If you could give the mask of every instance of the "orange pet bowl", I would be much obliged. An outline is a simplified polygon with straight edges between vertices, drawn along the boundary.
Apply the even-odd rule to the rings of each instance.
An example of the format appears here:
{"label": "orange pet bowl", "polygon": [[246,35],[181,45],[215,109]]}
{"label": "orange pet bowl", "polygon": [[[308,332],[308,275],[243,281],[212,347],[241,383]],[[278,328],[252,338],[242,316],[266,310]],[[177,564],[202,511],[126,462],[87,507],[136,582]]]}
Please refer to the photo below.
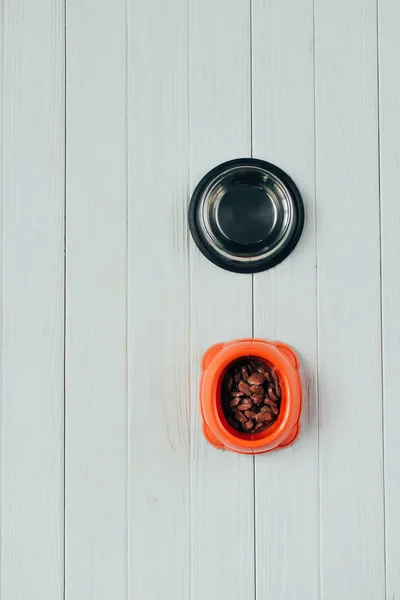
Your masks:
{"label": "orange pet bowl", "polygon": [[[203,432],[208,442],[217,448],[244,454],[259,454],[269,452],[293,444],[300,432],[300,419],[302,404],[302,390],[299,369],[299,360],[293,349],[280,342],[274,342],[258,339],[243,339],[214,345],[205,352],[202,359],[202,371],[200,387],[200,406],[203,423]],[[227,369],[234,362],[245,357],[255,357],[263,360],[275,367],[279,376],[282,392],[281,404],[279,416],[273,425],[266,430],[256,434],[240,433],[228,424],[223,411],[221,399],[221,389],[222,381]]]}

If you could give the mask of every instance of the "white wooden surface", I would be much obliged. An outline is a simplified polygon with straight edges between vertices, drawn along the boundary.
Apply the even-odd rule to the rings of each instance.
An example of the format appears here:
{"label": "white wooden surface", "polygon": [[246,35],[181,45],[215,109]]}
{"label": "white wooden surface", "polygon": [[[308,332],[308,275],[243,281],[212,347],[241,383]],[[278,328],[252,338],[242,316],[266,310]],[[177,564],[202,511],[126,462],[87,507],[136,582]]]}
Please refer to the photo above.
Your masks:
{"label": "white wooden surface", "polygon": [[[127,84],[128,88],[127,118],[128,202],[127,208],[128,262],[127,332],[128,336],[128,501],[127,526],[128,558],[128,598],[171,598],[182,600],[190,598],[190,486],[189,329],[189,264],[186,208],[189,189],[188,76],[187,62],[188,44],[187,26],[188,8],[186,0],[171,0],[166,3],[144,3],[137,0],[128,0]],[[149,412],[149,398],[154,408]]]}
{"label": "white wooden surface", "polygon": [[400,117],[398,109],[398,101],[400,90],[400,75],[396,58],[400,47],[400,30],[397,25],[400,19],[400,5],[392,0],[381,0],[379,15],[379,73],[380,173],[382,276],[383,389],[384,411],[384,457],[385,473],[384,482],[386,517],[386,586],[387,598],[396,600],[400,595],[400,572],[399,565],[400,543],[400,520],[398,508],[400,497],[400,460],[398,424],[400,420],[399,386],[397,382],[398,364],[397,357],[400,352],[400,325],[398,311],[400,300],[400,288],[398,275],[400,271],[400,241],[398,233],[400,226],[400,208],[398,194],[400,179]]}
{"label": "white wooden surface", "polygon": [[[399,288],[400,80],[398,70],[400,9],[396,0],[134,0],[0,0],[1,252],[1,505],[0,600],[347,600],[394,600],[400,596],[399,441],[397,430],[400,417],[397,366],[400,353]],[[301,356],[305,398],[301,437],[293,447],[254,459],[215,450],[202,439],[197,394],[201,354],[213,343],[253,334],[292,343]],[[276,269],[252,277],[226,273],[207,262],[188,236],[186,207],[195,184],[209,168],[229,158],[252,155],[277,163],[295,179],[306,205],[305,231],[295,252]]]}
{"label": "white wooden surface", "polygon": [[316,163],[319,369],[320,421],[319,447],[320,451],[321,592],[323,598],[385,598],[384,515],[381,350],[380,238],[379,213],[377,30],[377,8],[375,0],[339,0],[334,3],[316,0]]}
{"label": "white wooden surface", "polygon": [[112,11],[108,0],[102,0],[95,3],[76,0],[67,2],[66,11],[66,326],[65,397],[65,598],[106,600],[126,598],[127,435],[126,300],[127,287],[126,228],[126,85],[125,1],[114,1]]}
{"label": "white wooden surface", "polygon": [[64,410],[63,376],[64,366],[64,195],[64,9],[61,1],[39,0],[35,3],[3,0],[3,145],[2,314],[2,413],[1,436],[2,477],[1,518],[1,599],[6,600],[36,598],[44,600],[61,600],[63,596],[64,490],[63,414]]}

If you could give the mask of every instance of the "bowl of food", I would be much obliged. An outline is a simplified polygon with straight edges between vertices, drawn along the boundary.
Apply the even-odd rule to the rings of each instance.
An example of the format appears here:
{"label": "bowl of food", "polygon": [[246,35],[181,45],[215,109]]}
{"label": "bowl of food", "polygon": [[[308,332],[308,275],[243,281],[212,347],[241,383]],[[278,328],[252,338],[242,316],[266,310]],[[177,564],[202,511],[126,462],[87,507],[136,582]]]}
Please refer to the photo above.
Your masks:
{"label": "bowl of food", "polygon": [[200,389],[200,408],[202,417],[204,434],[208,442],[217,448],[245,454],[259,454],[272,451],[293,444],[300,432],[300,420],[302,405],[302,389],[299,369],[300,365],[298,357],[294,350],[286,344],[259,339],[243,339],[217,344],[208,349],[203,356]]}

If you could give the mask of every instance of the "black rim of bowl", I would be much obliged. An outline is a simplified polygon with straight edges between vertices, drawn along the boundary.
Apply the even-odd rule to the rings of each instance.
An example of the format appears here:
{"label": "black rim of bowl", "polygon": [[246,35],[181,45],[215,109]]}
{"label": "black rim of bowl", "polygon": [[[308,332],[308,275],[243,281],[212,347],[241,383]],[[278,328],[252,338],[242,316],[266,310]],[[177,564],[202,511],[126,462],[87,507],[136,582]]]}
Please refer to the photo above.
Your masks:
{"label": "black rim of bowl", "polygon": [[[190,231],[195,243],[204,256],[217,266],[229,271],[239,273],[256,273],[272,268],[281,262],[293,251],[301,236],[304,224],[304,206],[299,190],[293,181],[282,169],[271,163],[259,159],[247,158],[241,158],[225,162],[213,168],[200,180],[193,193],[189,206],[188,218]],[[249,171],[253,167],[275,177],[286,191],[291,200],[293,210],[292,221],[292,231],[285,243],[277,253],[255,262],[250,259],[245,263],[237,262],[234,257],[226,258],[216,253],[205,235],[198,218],[198,207],[204,196],[205,191],[215,179],[230,171],[235,167],[249,167]]]}

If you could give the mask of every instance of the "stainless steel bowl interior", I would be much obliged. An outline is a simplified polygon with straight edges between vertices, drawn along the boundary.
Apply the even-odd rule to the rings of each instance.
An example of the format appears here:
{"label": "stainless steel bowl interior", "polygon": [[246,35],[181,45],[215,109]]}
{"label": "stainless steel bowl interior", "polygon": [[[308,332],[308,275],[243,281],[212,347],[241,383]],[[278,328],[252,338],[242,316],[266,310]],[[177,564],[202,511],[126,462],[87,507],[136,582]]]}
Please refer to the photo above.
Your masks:
{"label": "stainless steel bowl interior", "polygon": [[206,241],[214,253],[224,259],[233,260],[238,263],[256,263],[261,262],[279,253],[293,234],[296,224],[293,218],[294,208],[292,195],[280,178],[262,168],[251,165],[236,165],[221,173],[209,182],[203,191],[197,206],[197,219]]}

